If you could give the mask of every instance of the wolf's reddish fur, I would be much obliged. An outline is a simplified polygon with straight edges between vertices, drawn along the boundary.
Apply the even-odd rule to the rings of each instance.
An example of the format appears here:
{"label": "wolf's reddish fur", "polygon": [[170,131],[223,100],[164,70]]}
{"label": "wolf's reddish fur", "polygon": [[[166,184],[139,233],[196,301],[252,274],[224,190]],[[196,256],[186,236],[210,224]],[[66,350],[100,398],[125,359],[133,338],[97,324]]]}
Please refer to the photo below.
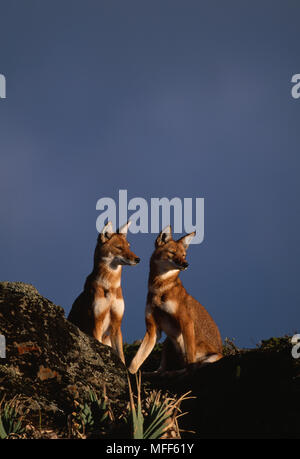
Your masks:
{"label": "wolf's reddish fur", "polygon": [[[146,311],[146,334],[140,347],[129,368],[130,373],[135,373],[149,355],[162,331],[168,336],[167,340],[171,341],[173,346],[181,357],[184,366],[197,362],[212,362],[222,358],[222,343],[220,334],[217,326],[205,308],[187,292],[178,276],[181,270],[187,269],[188,264],[186,260],[186,250],[195,233],[191,233],[175,242],[172,237],[171,228],[167,227],[156,239],[155,250],[150,261],[150,270]],[[163,349],[162,361],[159,371],[165,371],[167,357],[165,353],[171,346],[167,345]]]}
{"label": "wolf's reddish fur", "polygon": [[92,273],[87,277],[83,291],[75,301],[69,314],[68,319],[86,333],[94,337],[99,341],[105,344],[110,345],[116,350],[120,358],[124,363],[123,345],[121,328],[121,324],[124,312],[124,303],[121,285],[121,279],[122,265],[134,265],[139,262],[139,258],[130,250],[130,246],[126,238],[126,235],[129,223],[125,225],[116,233],[113,232],[111,223],[108,223],[99,235],[94,256],[94,265]]}

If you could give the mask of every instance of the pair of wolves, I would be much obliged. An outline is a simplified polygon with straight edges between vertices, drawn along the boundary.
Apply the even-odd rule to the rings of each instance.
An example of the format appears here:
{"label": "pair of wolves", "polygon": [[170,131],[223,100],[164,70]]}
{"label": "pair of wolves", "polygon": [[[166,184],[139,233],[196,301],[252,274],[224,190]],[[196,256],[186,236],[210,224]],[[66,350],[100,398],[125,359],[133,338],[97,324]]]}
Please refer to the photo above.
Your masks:
{"label": "pair of wolves", "polygon": [[[146,333],[138,350],[129,367],[130,373],[136,373],[142,364],[151,352],[162,331],[168,336],[163,346],[161,363],[157,373],[162,373],[166,371],[169,361],[169,356],[177,356],[177,365],[182,369],[191,364],[213,362],[222,358],[222,343],[219,331],[217,326],[205,308],[186,291],[179,278],[179,273],[187,268],[186,251],[195,233],[191,233],[175,241],[172,236],[171,226],[169,226],[160,233],[155,242],[155,249],[151,257],[147,301],[145,314],[146,318]],[[86,333],[94,337],[102,343],[113,347],[121,359],[125,364],[121,328],[121,324],[124,312],[124,303],[121,285],[121,277],[122,265],[136,265],[140,260],[131,250],[126,237],[130,222],[126,224],[115,233],[110,221],[103,229],[98,238],[94,256],[94,265],[93,270],[86,280],[83,291],[75,301],[69,314],[68,319]]]}

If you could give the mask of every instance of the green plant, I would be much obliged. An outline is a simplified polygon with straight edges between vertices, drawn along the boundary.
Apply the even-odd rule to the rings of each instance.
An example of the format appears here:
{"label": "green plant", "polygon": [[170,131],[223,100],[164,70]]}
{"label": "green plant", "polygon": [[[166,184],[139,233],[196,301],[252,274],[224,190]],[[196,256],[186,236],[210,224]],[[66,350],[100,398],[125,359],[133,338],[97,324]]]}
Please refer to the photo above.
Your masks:
{"label": "green plant", "polygon": [[144,432],[143,428],[144,418],[142,413],[141,392],[141,377],[139,372],[139,376],[136,376],[137,390],[137,409],[135,406],[133,393],[131,384],[129,376],[128,377],[129,392],[130,400],[130,411],[132,423],[133,431],[133,439],[139,439],[144,438],[143,433]]}
{"label": "green plant", "polygon": [[109,417],[110,411],[108,406],[105,387],[101,398],[98,398],[97,394],[92,390],[89,391],[89,399],[85,401],[83,405],[79,405],[79,411],[75,413],[75,423],[78,422],[80,427],[79,429],[83,435],[89,432],[100,431]]}
{"label": "green plant", "polygon": [[178,423],[177,421],[178,417],[183,415],[180,410],[180,405],[182,401],[187,399],[189,392],[178,399],[169,397],[163,399],[161,391],[152,391],[148,397],[144,402],[145,407],[143,410],[141,392],[141,375],[139,371],[139,376],[136,376],[137,396],[137,405],[135,405],[134,396],[130,380],[128,376],[129,393],[130,399],[129,406],[130,404],[129,418],[131,422],[132,430],[132,437],[135,439],[156,439],[163,438],[166,434],[167,431],[172,430],[175,437],[180,438]]}
{"label": "green plant", "polygon": [[231,339],[226,337],[224,340],[223,349],[223,355],[226,356],[232,355],[236,355],[241,353],[241,351],[236,345],[234,341],[236,340],[233,338]]}
{"label": "green plant", "polygon": [[272,337],[268,339],[264,340],[263,339],[259,345],[258,345],[260,350],[267,351],[281,352],[284,351],[290,353],[292,345],[291,344],[291,336],[287,335],[285,335],[281,337]]}
{"label": "green plant", "polygon": [[18,410],[19,404],[17,398],[14,398],[8,402],[4,402],[4,396],[0,403],[0,439],[8,438],[11,434],[18,435],[22,434],[25,430],[22,425],[22,417],[19,415]]}

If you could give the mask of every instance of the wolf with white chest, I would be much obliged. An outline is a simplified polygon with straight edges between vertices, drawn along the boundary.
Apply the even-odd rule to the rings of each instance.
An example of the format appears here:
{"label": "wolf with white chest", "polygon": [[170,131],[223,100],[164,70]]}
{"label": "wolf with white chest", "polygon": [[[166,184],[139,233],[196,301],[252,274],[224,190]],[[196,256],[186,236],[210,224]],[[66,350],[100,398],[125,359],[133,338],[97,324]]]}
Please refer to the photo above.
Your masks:
{"label": "wolf with white chest", "polygon": [[136,265],[140,260],[130,249],[130,245],[126,238],[130,221],[115,233],[113,229],[110,221],[103,229],[99,235],[94,255],[94,265],[92,273],[87,277],[83,291],[76,299],[69,314],[68,319],[77,326],[84,332],[94,337],[100,342],[111,346],[115,349],[124,364],[123,342],[121,328],[121,324],[124,312],[124,302],[121,285],[121,281],[122,265]]}
{"label": "wolf with white chest", "polygon": [[167,226],[158,236],[155,243],[155,249],[151,258],[146,309],[146,334],[129,368],[130,373],[135,373],[151,352],[162,331],[166,333],[167,339],[164,343],[161,362],[158,372],[164,372],[166,368],[167,354],[170,349],[170,344],[179,356],[183,367],[193,363],[199,362],[203,363],[214,362],[222,358],[222,340],[217,326],[205,308],[185,290],[179,277],[180,271],[185,270],[188,266],[186,259],[186,251],[195,233],[191,233],[174,242],[172,236],[171,226]]}

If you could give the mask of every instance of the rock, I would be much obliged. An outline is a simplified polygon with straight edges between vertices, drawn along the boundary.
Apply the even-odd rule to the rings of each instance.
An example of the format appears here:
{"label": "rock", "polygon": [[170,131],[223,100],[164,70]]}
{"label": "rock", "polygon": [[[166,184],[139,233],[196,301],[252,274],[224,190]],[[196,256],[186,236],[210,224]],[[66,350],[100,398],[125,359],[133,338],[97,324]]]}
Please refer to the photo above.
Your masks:
{"label": "rock", "polygon": [[[300,416],[300,360],[293,359],[291,353],[292,344],[289,337],[264,341],[259,348],[237,352],[236,355],[229,355],[215,363],[205,365],[201,367],[191,366],[185,374],[175,376],[171,373],[160,376],[147,376],[152,388],[171,391],[171,393],[180,394],[190,391],[193,398],[183,403],[182,410],[189,414],[181,418],[180,427],[184,430],[183,437],[200,438],[283,438],[294,437],[299,438],[300,432],[299,420]],[[188,434],[191,430],[195,434]]]}
{"label": "rock", "polygon": [[127,374],[125,366],[111,348],[98,343],[95,339],[84,334],[64,317],[64,310],[39,294],[34,286],[19,282],[0,282],[0,333],[6,337],[6,358],[0,358],[0,399],[4,394],[10,398],[17,394],[24,399],[24,408],[41,416],[43,422],[52,423],[56,425],[66,423],[66,418],[74,409],[74,399],[81,403],[87,400],[91,389],[98,393],[102,393],[105,385],[108,398],[114,406],[121,406],[125,403],[127,390]]}
{"label": "rock", "polygon": [[[114,351],[81,332],[78,328],[65,319],[63,309],[40,295],[33,286],[19,282],[1,282],[0,287],[0,333],[6,337],[6,358],[1,358],[3,354],[0,349],[0,402],[4,394],[7,400],[19,395],[19,405],[32,425],[31,439],[38,430],[43,438],[59,438],[68,436],[68,420],[77,402],[82,404],[90,398],[90,388],[99,395],[103,392],[104,384],[116,420],[120,419],[119,413],[123,413],[128,400],[126,369]],[[201,367],[191,366],[184,375],[143,376],[145,393],[152,389],[167,391],[171,396],[175,394],[179,396],[189,391],[194,398],[183,402],[181,410],[189,412],[179,420],[183,438],[258,438],[300,437],[300,360],[292,357],[290,336],[263,341],[259,348],[248,350],[234,349],[218,362]],[[158,344],[143,365],[143,371],[151,371],[157,368],[160,362],[161,344]],[[128,435],[128,425],[122,421],[119,425],[110,425],[112,438]],[[126,359],[129,364],[140,345],[136,343],[125,346]],[[39,430],[39,418],[44,431]],[[136,379],[132,376],[133,386]]]}

